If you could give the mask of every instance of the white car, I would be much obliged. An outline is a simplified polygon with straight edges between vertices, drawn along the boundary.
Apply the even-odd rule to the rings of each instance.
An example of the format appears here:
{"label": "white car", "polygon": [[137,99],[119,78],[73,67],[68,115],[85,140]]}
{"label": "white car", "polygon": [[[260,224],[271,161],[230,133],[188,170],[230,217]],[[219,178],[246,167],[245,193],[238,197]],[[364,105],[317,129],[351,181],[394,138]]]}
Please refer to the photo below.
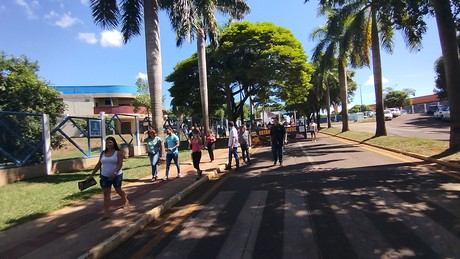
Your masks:
{"label": "white car", "polygon": [[400,108],[390,108],[387,110],[390,110],[393,116],[393,117],[397,117],[401,115],[401,113],[399,109]]}
{"label": "white car", "polygon": [[448,107],[441,108],[443,107],[440,107],[436,109],[436,110],[433,114],[434,117],[438,119],[442,119],[441,118],[443,111],[444,110]]}
{"label": "white car", "polygon": [[391,111],[389,109],[385,109],[384,112],[384,116],[385,120],[391,120],[393,119],[393,115]]}
{"label": "white car", "polygon": [[445,121],[449,121],[450,119],[450,106],[448,106],[444,109],[443,110],[440,116],[441,120]]}

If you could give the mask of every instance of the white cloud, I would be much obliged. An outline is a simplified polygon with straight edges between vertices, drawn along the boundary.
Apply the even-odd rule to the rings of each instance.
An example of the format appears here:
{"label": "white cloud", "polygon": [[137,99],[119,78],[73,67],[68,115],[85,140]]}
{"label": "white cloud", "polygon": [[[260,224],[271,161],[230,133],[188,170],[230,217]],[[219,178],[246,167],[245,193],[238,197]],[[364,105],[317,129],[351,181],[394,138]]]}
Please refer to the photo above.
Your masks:
{"label": "white cloud", "polygon": [[79,33],[77,39],[86,43],[91,44],[96,44],[98,41],[96,37],[95,33]]}
{"label": "white cloud", "polygon": [[89,0],[82,0],[80,1],[82,5],[87,6],[89,6]]}
{"label": "white cloud", "polygon": [[63,15],[57,20],[55,24],[60,27],[63,28],[67,28],[72,26],[77,23],[82,23],[82,21],[75,17],[72,17],[70,13],[70,12],[68,13]]}
{"label": "white cloud", "polygon": [[[372,85],[373,87],[374,83],[374,76],[372,75],[370,75],[368,79],[365,83],[364,85]],[[384,84],[388,82],[389,80],[382,76],[382,83]]]}
{"label": "white cloud", "polygon": [[76,17],[72,17],[70,12],[67,13],[62,15],[52,10],[49,14],[45,15],[44,19],[48,20],[53,24],[62,28],[68,28],[76,24],[77,23],[84,23]]}
{"label": "white cloud", "polygon": [[139,78],[145,81],[147,81],[147,74],[145,74],[141,72],[139,72],[137,76],[137,78]]}
{"label": "white cloud", "polygon": [[37,17],[37,15],[35,14],[35,10],[38,6],[39,8],[39,2],[35,0],[33,1],[19,0],[15,0],[16,4],[22,7],[23,7],[26,12],[28,20],[29,19],[36,19]]}
{"label": "white cloud", "polygon": [[121,47],[123,44],[123,37],[121,33],[119,31],[115,30],[109,30],[111,31],[106,30],[101,33],[101,40],[100,42],[102,47]]}

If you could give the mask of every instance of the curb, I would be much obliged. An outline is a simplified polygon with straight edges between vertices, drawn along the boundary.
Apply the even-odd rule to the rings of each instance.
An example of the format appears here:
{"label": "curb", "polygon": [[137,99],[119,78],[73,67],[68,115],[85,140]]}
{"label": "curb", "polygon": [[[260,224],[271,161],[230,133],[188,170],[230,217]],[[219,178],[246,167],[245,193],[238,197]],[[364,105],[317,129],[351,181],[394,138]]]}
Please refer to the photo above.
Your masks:
{"label": "curb", "polygon": [[79,259],[94,258],[100,258],[106,255],[115,249],[127,240],[137,233],[154,220],[158,219],[162,214],[184,198],[193,191],[206,182],[211,179],[218,179],[220,174],[226,172],[223,165],[219,165],[217,168],[209,169],[203,171],[204,174],[202,178],[196,181],[186,188],[171,197],[161,204],[146,212],[137,220],[135,222],[128,225],[123,229],[113,235],[105,241],[93,247],[86,253],[78,257]]}
{"label": "curb", "polygon": [[369,143],[365,143],[351,139],[331,134],[323,132],[320,133],[329,136],[343,139],[361,144],[370,146],[372,147],[381,149],[401,154],[415,158],[429,162],[439,164],[453,169],[460,170],[460,164],[457,164],[430,157],[423,156],[421,155],[408,152],[395,149],[381,146]]}

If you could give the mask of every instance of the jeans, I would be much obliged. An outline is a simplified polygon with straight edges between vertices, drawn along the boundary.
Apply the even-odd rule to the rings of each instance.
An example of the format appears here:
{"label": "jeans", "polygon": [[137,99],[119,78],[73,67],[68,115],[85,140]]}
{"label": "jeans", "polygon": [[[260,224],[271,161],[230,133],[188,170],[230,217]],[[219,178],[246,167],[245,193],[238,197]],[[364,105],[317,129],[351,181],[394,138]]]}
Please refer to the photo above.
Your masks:
{"label": "jeans", "polygon": [[172,159],[173,160],[174,160],[175,165],[176,164],[178,175],[180,175],[180,166],[178,160],[178,153],[171,153],[173,154],[168,153],[166,156],[166,172],[165,170],[166,177],[169,177],[169,171]]}
{"label": "jeans", "polygon": [[150,161],[150,162],[152,169],[152,175],[153,177],[157,176],[158,172],[157,164],[159,159],[159,152],[155,153],[153,153],[149,152],[148,154]]}
{"label": "jeans", "polygon": [[231,147],[233,148],[229,148],[228,161],[228,167],[231,168],[232,158],[233,155],[235,157],[236,165],[237,169],[239,166],[239,161],[238,152],[238,148],[236,147]]}
{"label": "jeans", "polygon": [[207,147],[210,159],[212,162],[214,159],[214,154],[215,142],[208,142],[207,145]]}
{"label": "jeans", "polygon": [[199,166],[202,154],[202,152],[192,152],[192,155],[191,153],[194,168],[198,170],[199,171],[200,171],[200,167]]}
{"label": "jeans", "polygon": [[281,163],[283,160],[283,153],[284,149],[283,145],[277,144],[272,144],[272,155],[273,153],[274,162],[278,161],[277,160]]}
{"label": "jeans", "polygon": [[247,157],[247,162],[250,162],[250,159],[249,148],[247,144],[241,144],[242,157],[243,161],[245,161]]}

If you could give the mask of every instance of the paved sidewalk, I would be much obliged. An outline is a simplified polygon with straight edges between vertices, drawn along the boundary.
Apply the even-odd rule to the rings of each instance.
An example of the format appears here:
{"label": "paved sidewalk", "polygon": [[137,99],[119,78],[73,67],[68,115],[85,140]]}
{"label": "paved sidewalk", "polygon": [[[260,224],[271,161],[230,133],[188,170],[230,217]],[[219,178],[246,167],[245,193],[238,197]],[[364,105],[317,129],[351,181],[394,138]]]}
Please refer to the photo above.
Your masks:
{"label": "paved sidewalk", "polygon": [[[164,182],[160,180],[152,183],[150,177],[142,179],[135,183],[123,185],[130,201],[130,207],[127,211],[121,208],[121,201],[116,193],[112,191],[112,218],[99,222],[98,220],[102,214],[102,207],[103,199],[102,194],[96,195],[88,200],[76,203],[37,219],[12,228],[0,233],[0,258],[98,258],[109,252],[159,216],[189,193],[211,178],[223,173],[228,154],[228,149],[216,149],[215,154],[215,160],[210,163],[207,151],[203,151],[202,161],[200,166],[203,171],[203,176],[200,180],[196,180],[196,171],[191,164],[191,160],[181,162],[181,173],[185,176],[175,179],[176,169],[173,163],[170,170],[170,180]],[[164,169],[159,172],[159,179],[164,176]]]}

